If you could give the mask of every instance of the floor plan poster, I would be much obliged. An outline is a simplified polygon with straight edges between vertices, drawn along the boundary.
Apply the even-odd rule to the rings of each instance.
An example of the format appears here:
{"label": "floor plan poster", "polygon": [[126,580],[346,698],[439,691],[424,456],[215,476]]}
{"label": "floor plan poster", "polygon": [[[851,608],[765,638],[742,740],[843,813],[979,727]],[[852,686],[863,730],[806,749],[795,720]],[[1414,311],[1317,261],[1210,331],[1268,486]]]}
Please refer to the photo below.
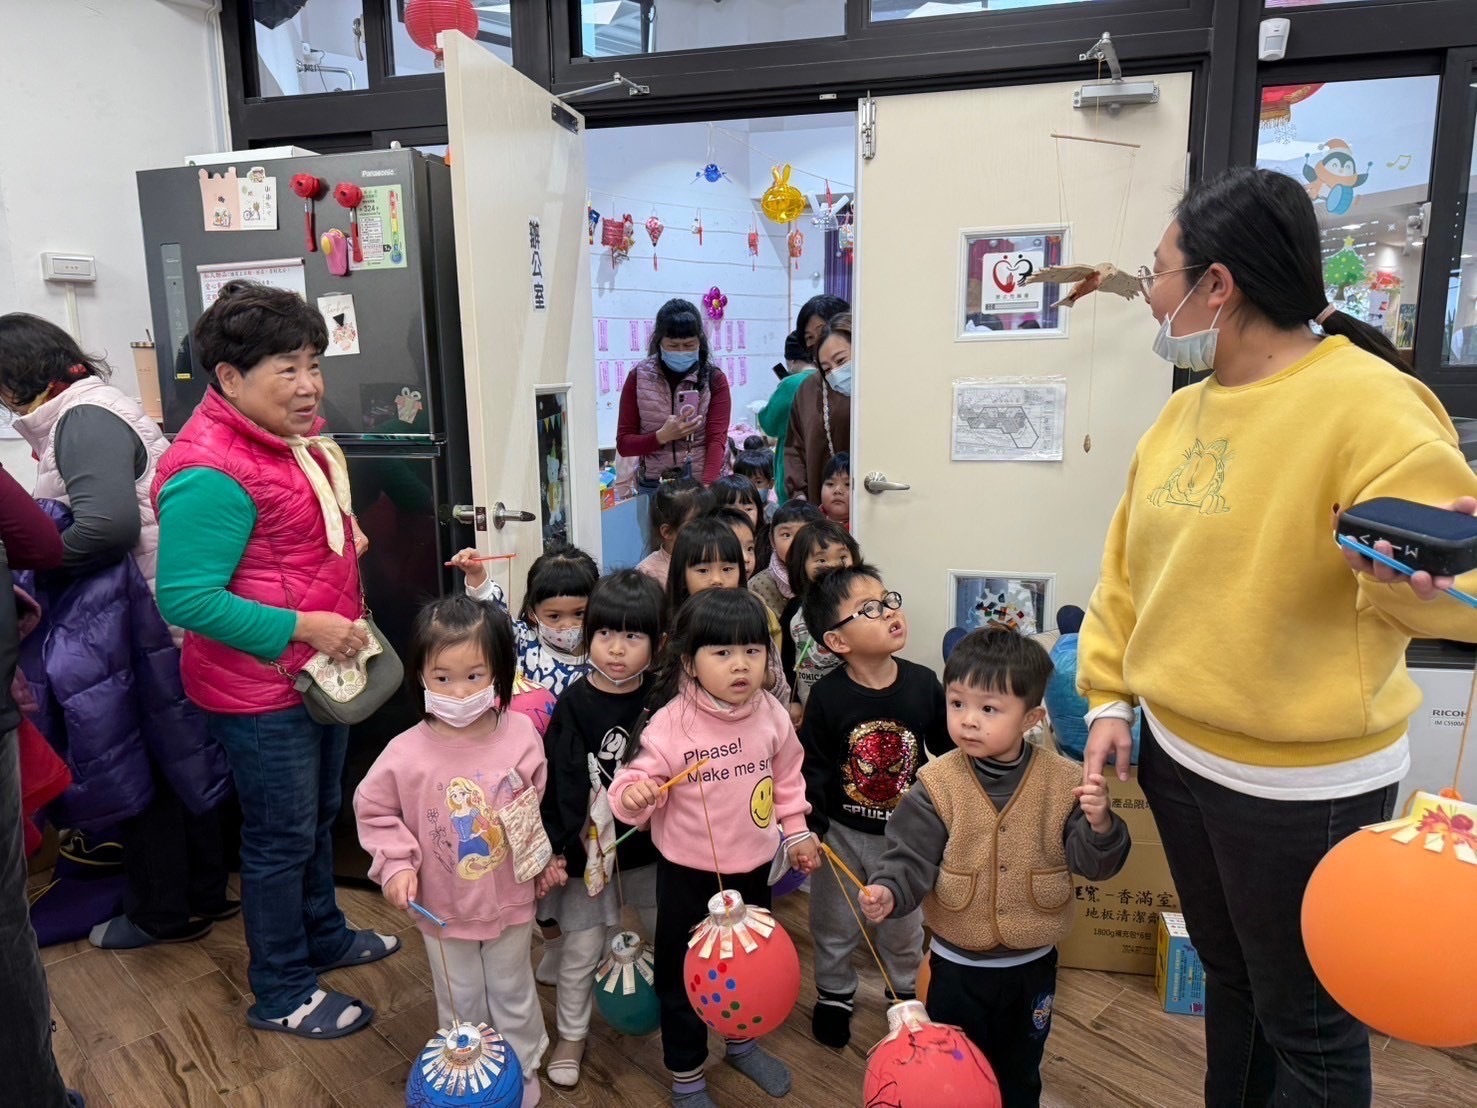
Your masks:
{"label": "floor plan poster", "polygon": [[954,383],[951,446],[954,461],[1062,461],[1067,389],[1066,377],[1051,377],[1006,377],[958,380]]}
{"label": "floor plan poster", "polygon": [[390,268],[405,268],[407,261],[402,187],[398,185],[367,187],[363,188],[363,199],[357,211],[357,216],[363,262],[351,263],[354,270],[370,270]]}

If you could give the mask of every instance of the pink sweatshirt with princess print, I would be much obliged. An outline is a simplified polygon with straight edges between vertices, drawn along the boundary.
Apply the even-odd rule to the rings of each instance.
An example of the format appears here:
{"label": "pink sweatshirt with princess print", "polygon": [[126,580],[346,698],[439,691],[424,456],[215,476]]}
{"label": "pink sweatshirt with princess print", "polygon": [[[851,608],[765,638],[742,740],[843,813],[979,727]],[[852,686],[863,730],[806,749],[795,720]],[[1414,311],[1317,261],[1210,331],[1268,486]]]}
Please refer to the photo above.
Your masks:
{"label": "pink sweatshirt with princess print", "polygon": [[[719,702],[690,682],[680,696],[654,714],[641,735],[639,751],[629,765],[617,774],[608,789],[612,804],[623,821],[643,824],[650,820],[653,842],[665,859],[685,867],[712,870],[715,846],[719,865],[725,873],[745,873],[771,864],[783,835],[805,832],[809,806],[802,773],[803,751],[786,709],[770,694],[761,692],[737,708]],[[704,767],[660,795],[655,806],[633,816],[620,803],[626,787],[643,779],[662,784],[705,758],[710,759]]]}
{"label": "pink sweatshirt with princess print", "polygon": [[386,747],[355,791],[354,807],[360,844],[372,857],[369,876],[381,885],[407,868],[418,873],[418,902],[448,923],[444,931],[416,913],[422,931],[448,938],[493,941],[506,929],[534,919],[534,883],[515,880],[513,858],[495,810],[513,801],[511,773],[542,796],[548,776],[543,744],[533,724],[523,715],[509,710],[479,734],[453,739],[440,735],[426,721],[394,738]]}

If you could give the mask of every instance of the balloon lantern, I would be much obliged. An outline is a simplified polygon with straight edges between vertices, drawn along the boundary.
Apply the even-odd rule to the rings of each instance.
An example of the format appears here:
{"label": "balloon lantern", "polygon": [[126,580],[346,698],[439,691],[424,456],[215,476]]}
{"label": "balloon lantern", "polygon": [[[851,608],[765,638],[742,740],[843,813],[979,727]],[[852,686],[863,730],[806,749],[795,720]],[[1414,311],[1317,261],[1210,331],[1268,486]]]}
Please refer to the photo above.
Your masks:
{"label": "balloon lantern", "polygon": [[619,1033],[631,1036],[644,1036],[656,1030],[660,1024],[660,1003],[654,989],[654,958],[651,949],[637,933],[623,930],[611,940],[609,953],[595,974],[595,1003],[606,1023]]}
{"label": "balloon lantern", "polygon": [[411,1067],[406,1089],[406,1108],[513,1108],[522,1102],[523,1074],[520,1062],[509,1043],[487,1025],[461,1022],[433,1037]]}
{"label": "balloon lantern", "polygon": [[887,1013],[890,1033],[870,1052],[864,1078],[863,1104],[868,1108],[897,1105],[909,1108],[1001,1108],[1002,1098],[993,1069],[978,1048],[959,1028],[933,1022],[920,1000],[892,1004]]}
{"label": "balloon lantern", "polygon": [[773,184],[760,197],[761,209],[768,218],[777,223],[785,224],[795,221],[806,208],[806,199],[799,189],[790,183],[792,168],[788,165],[772,167]]}
{"label": "balloon lantern", "polygon": [[738,891],[724,890],[708,900],[709,918],[694,929],[684,963],[684,979],[691,1004],[708,1026],[729,1038],[756,1038],[778,1028],[786,1020],[798,1000],[800,982],[799,961],[794,944],[779,922],[766,910],[745,904]]}
{"label": "balloon lantern", "polygon": [[1367,827],[1343,840],[1324,857],[1309,880],[1301,909],[1304,944],[1315,973],[1333,998],[1355,1017],[1381,1033],[1426,1046],[1448,1048],[1477,1043],[1477,958],[1459,936],[1477,917],[1477,806],[1449,796],[1416,792],[1404,818]]}
{"label": "balloon lantern", "polygon": [[437,40],[439,33],[456,30],[470,38],[476,38],[481,24],[473,0],[409,0],[404,9],[404,22],[408,35],[418,46],[433,53],[436,69],[444,68],[443,52]]}
{"label": "balloon lantern", "polygon": [[800,870],[790,867],[772,888],[772,897],[776,899],[789,894],[802,887],[806,879],[806,875]]}

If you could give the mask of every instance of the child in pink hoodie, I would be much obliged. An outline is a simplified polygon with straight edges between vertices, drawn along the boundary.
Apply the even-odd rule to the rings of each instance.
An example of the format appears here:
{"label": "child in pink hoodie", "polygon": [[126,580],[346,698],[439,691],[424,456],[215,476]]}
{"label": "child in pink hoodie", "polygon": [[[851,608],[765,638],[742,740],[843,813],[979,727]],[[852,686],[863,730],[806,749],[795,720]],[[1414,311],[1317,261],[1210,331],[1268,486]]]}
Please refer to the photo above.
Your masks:
{"label": "child in pink hoodie", "polygon": [[548,1042],[529,957],[536,896],[565,880],[562,859],[555,859],[538,817],[538,801],[545,789],[547,771],[542,740],[528,717],[501,707],[511,701],[517,664],[512,625],[506,613],[493,604],[460,595],[429,604],[416,619],[407,665],[424,687],[426,719],[388,744],[357,789],[354,804],[360,842],[372,858],[370,876],[381,885],[387,901],[405,911],[414,900],[446,923],[442,928],[418,916],[428,947],[439,940],[441,948],[428,958],[442,1028],[455,1020],[489,1024],[505,1037],[518,1056],[524,1072],[523,1108],[537,1104],[541,1096],[537,1071]]}
{"label": "child in pink hoodie", "polygon": [[[807,804],[802,773],[803,752],[786,709],[763,689],[770,643],[764,604],[745,589],[721,588],[696,593],[680,607],[648,703],[656,709],[636,737],[636,754],[610,785],[609,796],[624,820],[640,824],[650,821],[653,841],[658,850],[655,986],[660,1000],[664,1061],[673,1078],[671,1103],[677,1108],[715,1108],[702,1075],[707,1056],[707,1028],[691,1006],[681,977],[690,930],[708,916],[707,903],[720,886],[738,891],[747,903],[769,908],[771,900],[768,878],[775,853],[775,828],[778,824],[791,864],[809,873],[819,865],[819,843],[806,827]],[[788,1068],[749,1040],[730,1040],[725,1059],[772,1096],[785,1096],[792,1082]],[[706,758],[707,765],[664,792],[659,788]]]}

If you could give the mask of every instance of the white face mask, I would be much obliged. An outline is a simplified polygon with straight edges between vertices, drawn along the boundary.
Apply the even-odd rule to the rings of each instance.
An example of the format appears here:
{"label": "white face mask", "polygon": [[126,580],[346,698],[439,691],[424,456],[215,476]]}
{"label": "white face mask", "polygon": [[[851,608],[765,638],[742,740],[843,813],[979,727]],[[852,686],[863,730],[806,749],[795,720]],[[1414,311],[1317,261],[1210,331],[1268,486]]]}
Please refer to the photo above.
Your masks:
{"label": "white face mask", "polygon": [[1179,368],[1198,373],[1210,372],[1213,368],[1219,332],[1217,324],[1222,309],[1218,309],[1210,327],[1187,335],[1176,336],[1171,333],[1172,323],[1198,287],[1198,280],[1177,308],[1164,321],[1154,341],[1153,350],[1159,356]]}
{"label": "white face mask", "polygon": [[582,627],[576,626],[559,630],[551,629],[539,624],[539,636],[545,644],[562,653],[574,655],[579,653],[582,643]]}
{"label": "white face mask", "polygon": [[464,728],[473,724],[489,711],[498,706],[495,690],[490,686],[465,698],[460,699],[426,689],[424,693],[425,710],[437,719],[451,727]]}
{"label": "white face mask", "polygon": [[649,668],[649,665],[634,673],[618,679],[608,674],[597,666],[591,661],[589,666],[607,682],[619,689],[640,681]]}

